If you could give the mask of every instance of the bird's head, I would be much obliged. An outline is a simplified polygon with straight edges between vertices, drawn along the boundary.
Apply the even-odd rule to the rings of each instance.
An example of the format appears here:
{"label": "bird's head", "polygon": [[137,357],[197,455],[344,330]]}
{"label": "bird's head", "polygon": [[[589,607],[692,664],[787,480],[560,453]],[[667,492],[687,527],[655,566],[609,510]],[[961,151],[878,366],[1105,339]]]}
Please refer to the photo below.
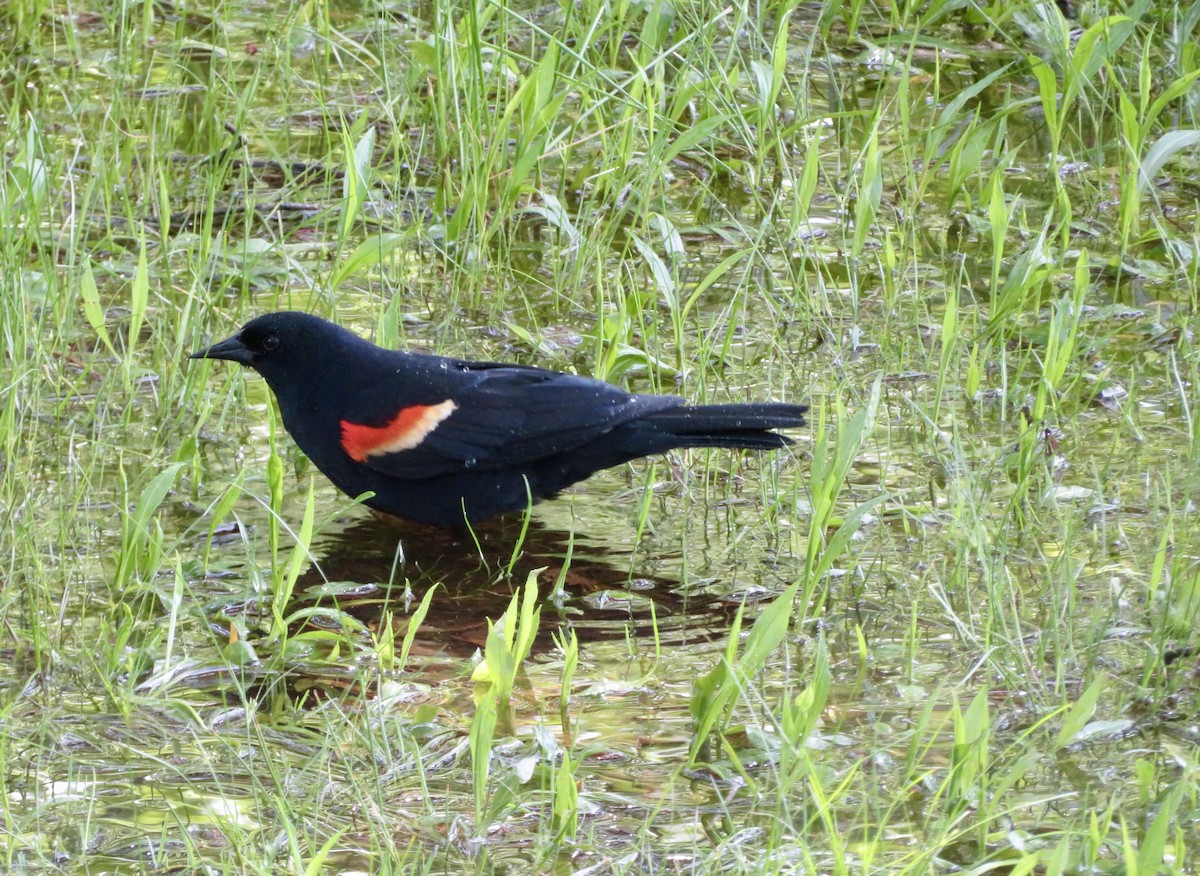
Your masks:
{"label": "bird's head", "polygon": [[247,323],[237,332],[228,338],[190,355],[189,359],[220,359],[235,362],[252,368],[262,375],[278,395],[281,388],[314,379],[331,359],[336,359],[347,345],[361,341],[356,335],[316,316],[298,312],[276,312],[260,316]]}

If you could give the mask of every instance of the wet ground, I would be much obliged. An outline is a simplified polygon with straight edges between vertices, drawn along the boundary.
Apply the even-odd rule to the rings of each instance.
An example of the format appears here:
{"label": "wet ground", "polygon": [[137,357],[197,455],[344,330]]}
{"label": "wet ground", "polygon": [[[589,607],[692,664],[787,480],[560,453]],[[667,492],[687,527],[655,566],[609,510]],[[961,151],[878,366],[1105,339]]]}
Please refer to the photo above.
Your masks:
{"label": "wet ground", "polygon": [[[35,119],[8,137],[12,183],[38,179],[29,141],[52,179],[40,219],[11,223],[4,265],[24,304],[6,313],[5,628],[1,677],[7,869],[70,872],[264,871],[313,860],[326,840],[329,869],[525,872],[615,872],[926,871],[1001,865],[1066,844],[1073,873],[1121,861],[1125,833],[1176,807],[1195,770],[1194,273],[1168,255],[1194,244],[1195,205],[1177,179],[1159,193],[1172,232],[1129,255],[1115,238],[1113,196],[1121,171],[1101,158],[1047,170],[1049,142],[1031,74],[1013,72],[1037,41],[1015,18],[998,34],[964,18],[944,21],[918,40],[881,14],[853,38],[820,32],[817,7],[799,6],[789,24],[780,128],[745,112],[745,134],[670,156],[652,194],[604,190],[622,153],[586,124],[596,85],[580,74],[557,111],[581,132],[543,147],[542,181],[514,204],[447,202],[445,179],[470,176],[436,125],[450,85],[419,45],[446,25],[445,13],[419,5],[372,16],[338,6],[326,22],[152,8],[155,38],[135,54],[108,12],[57,14],[36,28],[8,119]],[[262,381],[181,362],[186,351],[251,314],[284,307],[318,310],[386,344],[566,369],[704,400],[807,399],[815,424],[777,455],[692,452],[603,472],[560,498],[466,536],[378,521],[315,474],[271,419]],[[478,813],[470,760],[474,656],[530,574],[543,597],[540,628],[515,693],[514,725],[496,739],[487,813]],[[801,580],[783,643],[746,679],[723,736],[693,758],[694,684],[719,664],[742,608],[741,644],[759,611]],[[877,380],[881,401],[818,540],[827,546],[858,507],[879,499],[823,577],[808,581],[818,439],[867,406]],[[993,276],[995,213],[988,213],[986,179],[1004,180],[1002,281],[1019,270],[1057,199],[1047,175],[1061,177],[1073,209],[1065,242],[997,330],[990,320],[1011,303]],[[79,313],[77,251],[96,264],[106,323],[116,340],[140,317],[146,327],[109,356]],[[283,616],[287,635],[271,636],[272,601],[313,483],[317,522]],[[534,63],[522,41],[564,23],[565,9],[538,6],[504,21],[515,75]],[[375,130],[362,221],[342,235],[350,147]],[[564,751],[573,760],[579,834],[567,844],[549,827]],[[785,715],[816,683],[827,658],[829,691],[813,732],[788,740]],[[684,49],[663,53],[670,94],[714,71]],[[868,224],[865,136],[877,115],[884,184]],[[1194,800],[1169,833],[1178,855],[1152,858],[1184,872],[1195,841]],[[360,271],[342,271],[377,233],[408,235]],[[122,171],[73,213],[68,193],[103,173],[112,152]],[[766,50],[737,28],[712,40],[714,58]],[[1077,317],[1063,372],[1046,388],[1063,313]],[[173,462],[183,463],[159,503],[137,515],[146,485]],[[151,286],[142,318],[129,290],[144,239]],[[402,667],[395,658],[416,606],[436,586]],[[278,509],[269,510],[271,448],[283,462]],[[809,154],[820,161],[809,203],[796,206]],[[561,701],[569,633],[578,636],[578,662]],[[1087,250],[1081,305],[1071,309],[1078,253]],[[236,481],[238,493],[211,533],[217,500]],[[736,69],[769,78],[768,56]],[[45,290],[61,264],[66,298]],[[696,91],[696,125],[710,108]]]}

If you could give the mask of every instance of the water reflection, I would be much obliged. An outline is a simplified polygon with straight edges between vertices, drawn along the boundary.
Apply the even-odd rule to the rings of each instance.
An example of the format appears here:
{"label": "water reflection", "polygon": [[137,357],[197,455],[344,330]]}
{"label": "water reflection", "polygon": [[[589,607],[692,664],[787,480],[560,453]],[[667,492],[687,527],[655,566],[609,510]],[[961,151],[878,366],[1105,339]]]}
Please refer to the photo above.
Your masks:
{"label": "water reflection", "polygon": [[543,620],[534,652],[552,647],[551,633],[560,628],[572,628],[582,642],[630,638],[675,645],[710,641],[728,627],[729,603],[694,594],[677,578],[656,574],[631,573],[628,554],[599,551],[600,541],[531,520],[522,543],[520,519],[490,521],[470,536],[407,524],[401,525],[364,518],[318,541],[313,550],[317,560],[297,581],[295,608],[333,596],[339,608],[376,630],[382,625],[385,611],[404,616],[436,584],[443,588],[434,597],[414,647],[414,653],[468,654],[485,644],[488,619],[497,619],[506,609],[513,594],[535,570],[543,604]]}

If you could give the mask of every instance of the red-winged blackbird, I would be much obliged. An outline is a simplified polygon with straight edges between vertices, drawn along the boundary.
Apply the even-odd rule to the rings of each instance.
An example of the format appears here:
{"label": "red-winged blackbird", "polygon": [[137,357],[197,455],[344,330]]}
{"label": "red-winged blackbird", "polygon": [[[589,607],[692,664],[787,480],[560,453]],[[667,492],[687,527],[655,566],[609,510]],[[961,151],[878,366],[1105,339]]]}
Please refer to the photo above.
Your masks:
{"label": "red-winged blackbird", "polygon": [[679,397],[631,394],[602,381],[530,367],[476,362],[385,350],[319,317],[297,312],[279,312],[256,317],[234,335],[189,357],[231,360],[259,371],[277,397],[285,427],[308,458],[343,492],[354,497],[373,491],[367,506],[408,520],[456,529],[550,496],[601,469],[674,448],[705,447],[776,449],[792,442],[769,429],[803,426],[805,405],[772,403],[689,406]]}

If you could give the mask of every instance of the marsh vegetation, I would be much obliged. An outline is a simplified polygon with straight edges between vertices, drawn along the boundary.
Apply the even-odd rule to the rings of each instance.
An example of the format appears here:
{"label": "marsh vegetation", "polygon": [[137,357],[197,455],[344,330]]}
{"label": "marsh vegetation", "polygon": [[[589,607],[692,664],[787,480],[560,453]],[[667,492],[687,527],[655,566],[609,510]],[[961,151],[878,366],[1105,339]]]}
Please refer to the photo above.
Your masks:
{"label": "marsh vegetation", "polygon": [[[1101,873],[1193,873],[1198,865],[1198,392],[1200,3],[1079,4],[1070,20],[1053,3],[702,3],[683,0],[553,3],[16,3],[2,10],[0,101],[5,167],[0,193],[0,655],[0,868],[7,872]],[[807,401],[813,421],[786,453],[690,451],[602,472],[558,499],[463,538],[384,527],[322,479],[287,439],[261,379],[185,357],[254,315],[279,308],[315,311],[386,345],[566,370],[700,402]]]}

